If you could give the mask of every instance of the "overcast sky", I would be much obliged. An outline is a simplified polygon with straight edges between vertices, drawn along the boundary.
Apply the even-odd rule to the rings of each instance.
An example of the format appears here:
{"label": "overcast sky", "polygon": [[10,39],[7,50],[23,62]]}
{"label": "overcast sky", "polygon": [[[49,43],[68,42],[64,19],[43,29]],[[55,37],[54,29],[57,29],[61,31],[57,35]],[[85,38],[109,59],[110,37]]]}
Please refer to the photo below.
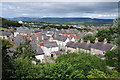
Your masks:
{"label": "overcast sky", "polygon": [[94,18],[115,19],[117,17],[118,13],[118,3],[116,2],[58,2],[60,3],[56,2],[7,2],[3,3],[0,3],[0,9],[2,9],[2,12],[1,17],[6,17],[4,18],[13,17],[87,17]]}

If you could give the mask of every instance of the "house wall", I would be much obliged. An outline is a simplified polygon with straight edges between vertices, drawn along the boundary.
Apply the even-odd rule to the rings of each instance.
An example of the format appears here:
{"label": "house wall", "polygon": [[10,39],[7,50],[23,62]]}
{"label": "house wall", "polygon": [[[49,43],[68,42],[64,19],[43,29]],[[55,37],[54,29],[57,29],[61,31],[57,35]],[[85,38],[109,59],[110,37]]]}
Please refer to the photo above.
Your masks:
{"label": "house wall", "polygon": [[98,54],[104,55],[103,52],[103,51],[97,49],[91,48],[91,54],[96,55],[100,55]]}
{"label": "house wall", "polygon": [[90,53],[90,50],[83,49],[81,48],[80,48],[77,49],[79,54],[81,52]]}
{"label": "house wall", "polygon": [[44,55],[51,56],[51,52],[58,51],[59,51],[59,48],[57,47],[48,48],[46,47],[40,47],[42,48],[44,53],[46,54]]}
{"label": "house wall", "polygon": [[75,38],[74,37],[70,40],[74,42],[75,42]]}
{"label": "house wall", "polygon": [[0,36],[0,38],[4,39],[8,39],[7,36]]}
{"label": "house wall", "polygon": [[66,47],[65,47],[67,43],[67,42],[71,41],[67,38],[65,42],[56,40],[52,40],[56,42],[60,49],[66,49]]}
{"label": "house wall", "polygon": [[16,37],[19,33],[20,32],[14,32],[14,37]]}
{"label": "house wall", "polygon": [[71,40],[67,38],[65,42],[65,45]]}
{"label": "house wall", "polygon": [[64,49],[66,44],[66,43],[61,41],[57,41],[57,43],[60,49]]}
{"label": "house wall", "polygon": [[44,55],[37,55],[35,56],[36,58],[37,59],[41,61],[41,64],[45,59]]}
{"label": "house wall", "polygon": [[76,52],[78,50],[70,47],[67,47],[67,50],[71,50],[71,52]]}

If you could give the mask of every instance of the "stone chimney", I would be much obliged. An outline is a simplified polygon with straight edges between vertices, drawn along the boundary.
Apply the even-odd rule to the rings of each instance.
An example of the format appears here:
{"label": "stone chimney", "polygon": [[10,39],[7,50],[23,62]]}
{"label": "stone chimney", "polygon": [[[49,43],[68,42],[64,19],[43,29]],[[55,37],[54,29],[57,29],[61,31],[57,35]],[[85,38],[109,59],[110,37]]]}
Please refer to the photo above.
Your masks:
{"label": "stone chimney", "polygon": [[98,38],[96,38],[95,41],[96,44],[98,42]]}
{"label": "stone chimney", "polygon": [[42,36],[42,40],[44,40],[43,34]]}
{"label": "stone chimney", "polygon": [[91,43],[89,39],[87,42],[87,44],[90,44]]}
{"label": "stone chimney", "polygon": [[84,42],[82,38],[81,39],[80,43],[83,43]]}
{"label": "stone chimney", "polygon": [[37,36],[36,41],[37,45],[39,42],[39,38]]}
{"label": "stone chimney", "polygon": [[53,41],[53,38],[52,35],[49,39],[49,41]]}
{"label": "stone chimney", "polygon": [[106,44],[107,43],[107,39],[105,38],[103,43]]}

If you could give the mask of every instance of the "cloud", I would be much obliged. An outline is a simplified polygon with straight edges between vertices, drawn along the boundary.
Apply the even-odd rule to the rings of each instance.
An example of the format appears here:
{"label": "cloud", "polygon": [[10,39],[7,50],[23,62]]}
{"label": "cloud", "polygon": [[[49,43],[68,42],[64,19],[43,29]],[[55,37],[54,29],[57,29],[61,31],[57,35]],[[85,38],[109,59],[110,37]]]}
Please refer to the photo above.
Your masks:
{"label": "cloud", "polygon": [[55,2],[26,2],[6,2],[2,4],[2,12],[3,12],[2,16],[5,17],[45,17],[43,16],[50,17],[84,17],[86,16],[94,18],[115,18],[118,12],[117,9],[118,11],[118,6],[117,2],[59,2],[61,3]]}

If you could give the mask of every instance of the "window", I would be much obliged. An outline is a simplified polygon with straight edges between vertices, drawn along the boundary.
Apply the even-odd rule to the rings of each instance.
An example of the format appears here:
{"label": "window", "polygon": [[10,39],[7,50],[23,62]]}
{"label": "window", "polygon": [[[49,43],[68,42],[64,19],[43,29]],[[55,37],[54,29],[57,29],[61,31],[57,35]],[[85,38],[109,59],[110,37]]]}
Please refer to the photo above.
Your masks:
{"label": "window", "polygon": [[105,54],[105,51],[103,51],[103,54]]}
{"label": "window", "polygon": [[51,57],[53,57],[53,54],[51,54]]}

